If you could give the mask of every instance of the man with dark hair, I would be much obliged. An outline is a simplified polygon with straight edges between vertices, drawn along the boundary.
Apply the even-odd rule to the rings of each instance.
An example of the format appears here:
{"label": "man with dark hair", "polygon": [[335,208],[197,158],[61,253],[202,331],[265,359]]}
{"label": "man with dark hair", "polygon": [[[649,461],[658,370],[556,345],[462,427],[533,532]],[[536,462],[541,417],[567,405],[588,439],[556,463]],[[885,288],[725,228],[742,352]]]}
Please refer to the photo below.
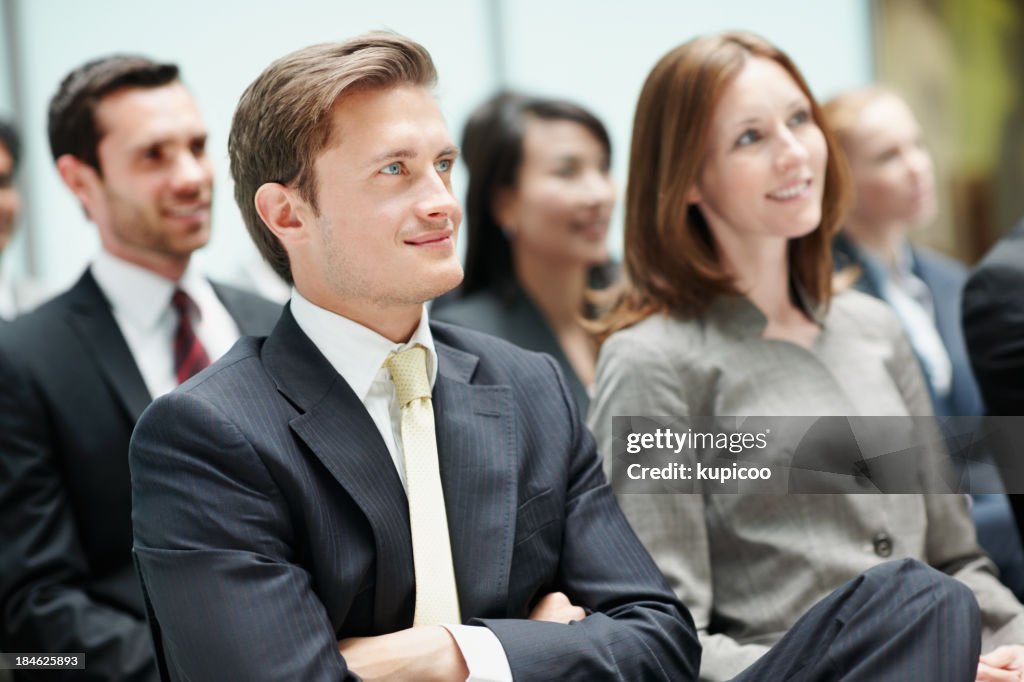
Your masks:
{"label": "man with dark hair", "polygon": [[206,130],[197,107],[174,66],[135,56],[114,56],[86,63],[66,77],[51,102],[49,116],[50,145],[58,172],[98,230],[102,249],[73,288],[0,331],[0,557],[0,651],[84,653],[87,678],[109,680],[149,680],[158,677],[141,592],[132,564],[128,444],[135,421],[152,398],[169,391],[225,352],[241,334],[267,333],[281,311],[277,306],[244,292],[210,283],[191,266],[191,254],[209,240],[213,169],[205,148]]}
{"label": "man with dark hair", "polygon": [[[7,246],[13,233],[14,225],[20,209],[20,197],[14,184],[14,177],[17,170],[20,157],[20,141],[17,131],[10,123],[0,120],[0,255]],[[0,307],[0,316],[3,316],[4,309]]]}
{"label": "man with dark hair", "polygon": [[693,625],[620,513],[563,377],[551,359],[477,333],[428,322],[424,302],[456,286],[463,276],[454,245],[462,214],[449,183],[457,152],[430,89],[436,77],[431,58],[421,45],[393,34],[374,34],[300,50],[273,63],[242,95],[228,144],[238,203],[262,254],[294,288],[289,306],[269,338],[245,340],[202,377],[154,403],[140,420],[131,448],[135,552],[150,604],[157,651],[170,679],[411,680],[608,679],[678,680],[695,678],[699,656]]}
{"label": "man with dark hair", "polygon": [[[13,181],[20,161],[20,139],[17,131],[11,123],[0,120],[0,257],[12,238],[21,205],[20,195]],[[11,319],[28,310],[41,300],[42,294],[40,287],[29,279],[15,279],[10,276],[9,268],[0,260],[0,322]]]}

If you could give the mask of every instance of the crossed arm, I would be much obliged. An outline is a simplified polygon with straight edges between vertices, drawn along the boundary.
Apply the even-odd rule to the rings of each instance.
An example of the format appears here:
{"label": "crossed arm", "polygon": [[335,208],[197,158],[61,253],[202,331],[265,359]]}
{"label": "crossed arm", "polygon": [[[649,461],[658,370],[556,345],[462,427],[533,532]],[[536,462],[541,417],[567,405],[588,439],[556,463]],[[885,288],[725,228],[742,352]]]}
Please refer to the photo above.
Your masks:
{"label": "crossed arm", "polygon": [[[352,671],[366,682],[381,680],[397,682],[452,682],[465,680],[469,674],[457,644],[449,632],[443,626],[419,626],[375,637],[350,638],[339,641],[339,650]],[[556,591],[543,597],[530,613],[530,620],[567,624],[587,617],[583,609],[571,603],[566,595]]]}

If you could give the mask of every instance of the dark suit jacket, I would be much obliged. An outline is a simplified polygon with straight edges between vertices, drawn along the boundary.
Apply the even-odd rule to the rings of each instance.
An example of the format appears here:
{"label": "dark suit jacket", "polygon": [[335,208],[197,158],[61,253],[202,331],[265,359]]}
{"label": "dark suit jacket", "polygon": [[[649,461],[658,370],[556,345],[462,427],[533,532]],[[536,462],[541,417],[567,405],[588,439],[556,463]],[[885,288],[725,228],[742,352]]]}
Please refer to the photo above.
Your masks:
{"label": "dark suit jacket", "polygon": [[[415,590],[407,500],[388,450],[362,403],[286,311],[268,339],[244,339],[208,372],[154,402],[140,420],[131,447],[135,552],[152,605],[158,650],[171,680],[356,680],[337,651],[337,639],[388,633],[412,626]],[[441,324],[433,324],[439,367],[433,397],[442,477],[463,619],[492,629],[506,651],[516,680],[695,679],[700,653],[691,621],[624,519],[602,474],[600,459],[554,361],[487,336]],[[557,589],[595,613],[570,626],[524,620],[539,597]]]}
{"label": "dark suit jacket", "polygon": [[[984,410],[980,392],[971,369],[960,321],[961,293],[967,277],[967,270],[961,263],[930,250],[915,246],[911,246],[914,261],[913,272],[930,290],[934,304],[936,326],[952,364],[952,385],[949,395],[942,397],[936,395],[929,385],[934,411],[937,416],[973,416],[983,414]],[[837,268],[853,265],[864,267],[846,236],[839,234],[834,243],[835,263]],[[881,298],[881,284],[865,269],[855,284],[856,288],[877,298]]]}
{"label": "dark suit jacket", "polygon": [[[559,343],[547,321],[529,297],[515,281],[494,281],[487,287],[465,296],[459,288],[435,300],[430,312],[431,318],[476,330],[498,337],[525,349],[550,354],[561,368],[581,414],[586,415],[589,405],[589,394]],[[587,286],[592,289],[604,289],[612,285],[619,276],[619,264],[612,262],[592,267],[589,271]]]}
{"label": "dark suit jacket", "polygon": [[506,292],[500,292],[494,289],[482,290],[468,296],[431,309],[431,319],[447,322],[486,333],[508,341],[522,348],[551,355],[559,365],[581,413],[585,415],[589,404],[589,398],[587,392],[547,322],[530,299],[517,286]]}
{"label": "dark suit jacket", "polygon": [[1024,221],[987,253],[970,276],[963,294],[963,325],[972,364],[990,415],[1024,416]]}
{"label": "dark suit jacket", "polygon": [[[75,680],[136,680],[156,678],[151,642],[144,620],[144,605],[131,558],[130,491],[127,457],[130,435],[138,417],[151,398],[105,298],[88,270],[70,290],[0,330],[0,563],[0,650],[28,652],[85,652],[87,670],[65,672]],[[216,292],[244,334],[266,333],[280,314],[280,307],[237,289],[215,285]]]}

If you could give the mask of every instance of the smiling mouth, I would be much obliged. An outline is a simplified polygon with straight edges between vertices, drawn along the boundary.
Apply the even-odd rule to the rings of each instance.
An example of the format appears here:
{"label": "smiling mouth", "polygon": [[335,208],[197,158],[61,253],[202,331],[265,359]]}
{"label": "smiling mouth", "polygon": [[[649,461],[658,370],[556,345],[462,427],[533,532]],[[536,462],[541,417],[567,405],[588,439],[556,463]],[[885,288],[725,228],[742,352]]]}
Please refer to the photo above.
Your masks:
{"label": "smiling mouth", "polygon": [[405,240],[406,244],[414,246],[431,246],[442,245],[450,242],[453,233],[450,229],[442,232],[431,233],[419,236],[413,239]]}
{"label": "smiling mouth", "polygon": [[172,218],[189,220],[190,219],[204,219],[209,216],[210,204],[201,204],[182,207],[174,207],[165,209],[164,214]]}
{"label": "smiling mouth", "polygon": [[790,186],[783,189],[768,193],[768,197],[775,200],[784,201],[792,200],[804,194],[811,187],[811,180],[807,179]]}

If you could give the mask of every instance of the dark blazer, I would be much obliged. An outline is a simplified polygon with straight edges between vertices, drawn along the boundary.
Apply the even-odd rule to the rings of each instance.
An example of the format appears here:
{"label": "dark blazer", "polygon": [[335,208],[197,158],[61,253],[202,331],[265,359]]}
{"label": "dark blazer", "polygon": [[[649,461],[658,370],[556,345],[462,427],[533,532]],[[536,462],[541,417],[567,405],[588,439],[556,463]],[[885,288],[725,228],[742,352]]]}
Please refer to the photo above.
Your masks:
{"label": "dark blazer", "polygon": [[470,295],[431,309],[431,319],[447,322],[486,333],[508,341],[522,348],[551,355],[560,366],[581,414],[586,414],[590,397],[547,322],[533,303],[518,286],[504,291],[493,288],[477,291]]}
{"label": "dark blazer", "polygon": [[1024,221],[993,247],[976,268],[966,284],[963,296],[963,325],[972,364],[990,415],[1024,416]]}
{"label": "dark blazer", "polygon": [[[0,650],[28,652],[85,652],[87,670],[65,672],[74,679],[111,680],[155,679],[156,673],[141,593],[131,558],[130,485],[127,458],[129,439],[137,419],[151,398],[107,301],[88,270],[71,289],[0,330],[0,615]],[[266,333],[280,314],[281,307],[236,289],[214,284],[216,292],[244,334]]]}
{"label": "dark blazer", "polygon": [[[936,327],[952,363],[952,384],[950,394],[941,398],[930,389],[934,411],[937,416],[973,416],[983,414],[984,408],[979,390],[972,371],[960,322],[961,294],[967,278],[967,269],[960,262],[930,250],[911,245],[914,274],[923,281],[930,290],[934,304]],[[877,298],[881,298],[881,285],[862,264],[855,249],[844,235],[839,234],[834,242],[835,265],[838,269],[852,264],[862,268],[862,273],[854,287]]]}
{"label": "dark blazer", "polygon": [[[407,500],[389,452],[360,400],[286,311],[268,339],[245,339],[210,370],[153,403],[141,418],[131,446],[135,552],[151,604],[159,655],[171,680],[355,680],[336,649],[339,638],[389,633],[412,626],[415,590]],[[554,361],[484,335],[438,323],[431,324],[439,359],[433,398],[441,469],[462,616],[467,623],[488,626],[502,643],[516,680],[695,680],[700,653],[692,623],[624,519],[605,480],[595,447]],[[594,613],[571,626],[524,620],[538,598],[557,589]]]}
{"label": "dark blazer", "polygon": [[[1024,221],[997,243],[976,267],[970,276],[963,294],[962,322],[973,368],[990,414],[994,416],[1024,416]],[[997,442],[994,451],[1004,479],[1008,476],[1007,489],[1018,489],[1024,473],[1021,467],[1020,437]],[[1024,543],[1024,495],[1012,493],[1009,497],[1021,539]]]}

